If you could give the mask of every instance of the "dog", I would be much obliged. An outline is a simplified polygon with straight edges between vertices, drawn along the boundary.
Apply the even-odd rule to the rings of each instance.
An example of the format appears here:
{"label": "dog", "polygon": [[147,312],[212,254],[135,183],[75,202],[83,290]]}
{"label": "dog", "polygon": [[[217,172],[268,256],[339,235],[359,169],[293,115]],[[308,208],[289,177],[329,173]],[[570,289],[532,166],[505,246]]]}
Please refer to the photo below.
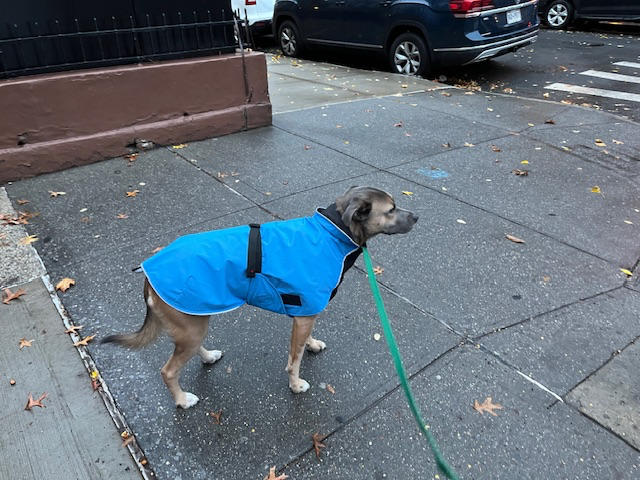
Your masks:
{"label": "dog", "polygon": [[103,338],[102,343],[113,342],[129,348],[141,348],[154,341],[162,330],[166,330],[175,344],[174,352],[160,371],[177,407],[188,409],[199,401],[197,396],[182,389],[179,383],[180,370],[197,353],[204,363],[211,364],[222,358],[222,351],[205,349],[202,343],[208,331],[208,322],[211,315],[232,310],[246,303],[293,317],[293,323],[287,367],[290,388],[295,394],[309,390],[309,383],[300,378],[300,365],[305,349],[317,353],[327,348],[325,343],[311,336],[316,317],[325,308],[336,293],[345,273],[354,263],[368,240],[378,234],[401,234],[409,232],[419,219],[413,212],[397,207],[391,195],[377,188],[353,186],[326,208],[318,208],[313,216],[199,233],[181,237],[142,263],[141,267],[145,274],[144,295],[147,310],[143,326],[136,333],[113,335]]}

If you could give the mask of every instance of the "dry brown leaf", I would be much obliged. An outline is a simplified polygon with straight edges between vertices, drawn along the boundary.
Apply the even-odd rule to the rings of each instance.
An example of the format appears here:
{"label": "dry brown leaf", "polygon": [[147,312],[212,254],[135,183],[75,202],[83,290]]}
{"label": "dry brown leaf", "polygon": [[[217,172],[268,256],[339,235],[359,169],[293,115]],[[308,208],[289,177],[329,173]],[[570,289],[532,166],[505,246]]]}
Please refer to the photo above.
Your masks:
{"label": "dry brown leaf", "polygon": [[125,155],[124,154],[124,159],[125,157],[128,161],[129,162],[134,162],[138,156],[140,154],[138,153],[133,153]]}
{"label": "dry brown leaf", "polygon": [[98,389],[101,385],[100,381],[97,379],[92,379],[91,382],[92,390],[94,391],[98,390]]}
{"label": "dry brown leaf", "polygon": [[321,449],[326,447],[326,446],[322,441],[327,437],[322,435],[318,433],[314,433],[312,436],[313,445],[316,455],[319,460],[320,457]]}
{"label": "dry brown leaf", "polygon": [[335,390],[333,386],[329,384],[327,384],[326,387],[327,391],[328,391],[333,394],[335,394]]}
{"label": "dry brown leaf", "polygon": [[3,291],[5,295],[5,299],[4,297],[3,302],[4,304],[8,304],[13,300],[18,298],[21,296],[26,294],[26,291],[23,289],[19,289],[15,292],[10,292],[12,291],[8,288],[4,288]]}
{"label": "dry brown leaf", "polygon": [[519,238],[509,234],[506,234],[506,238],[515,243],[525,243],[525,241]]}
{"label": "dry brown leaf", "polygon": [[120,214],[117,214],[116,218],[119,219],[127,219],[129,217],[128,214],[122,213],[118,213]]}
{"label": "dry brown leaf", "polygon": [[20,350],[21,350],[25,347],[31,347],[34,340],[26,340],[26,338],[24,337],[19,340],[19,344],[18,345]]}
{"label": "dry brown leaf", "polygon": [[523,169],[515,169],[511,172],[517,176],[528,176],[529,172],[529,170]]}
{"label": "dry brown leaf", "polygon": [[30,235],[26,237],[24,237],[18,242],[22,245],[28,245],[33,243],[39,240],[37,236],[38,235]]}
{"label": "dry brown leaf", "polygon": [[56,284],[55,289],[60,291],[65,292],[72,286],[75,285],[75,280],[67,277],[66,277],[62,279]]}
{"label": "dry brown leaf", "polygon": [[447,143],[443,143],[442,146],[446,148],[451,148],[451,145],[448,141]]}
{"label": "dry brown leaf", "polygon": [[94,335],[89,335],[83,339],[73,344],[75,347],[82,346],[87,346],[90,341],[96,336]]}
{"label": "dry brown leaf", "polygon": [[[133,435],[130,435],[123,439],[122,446],[126,448],[129,444],[133,442],[135,438]],[[94,389],[95,391],[95,388]]]}
{"label": "dry brown leaf", "polygon": [[493,152],[501,152],[501,148],[499,148],[499,147],[495,145],[491,145],[491,148]]}
{"label": "dry brown leaf", "polygon": [[600,139],[595,139],[594,143],[596,144],[594,145],[601,147],[605,147],[606,145],[607,144]]}
{"label": "dry brown leaf", "polygon": [[42,408],[46,408],[46,406],[41,403],[47,396],[47,393],[45,392],[36,400],[34,400],[31,394],[32,393],[29,393],[28,400],[24,410],[29,410],[29,411],[33,408],[31,407],[37,406]]}
{"label": "dry brown leaf", "polygon": [[57,197],[62,195],[66,195],[66,192],[60,191],[49,191],[50,196],[53,197]]}
{"label": "dry brown leaf", "polygon": [[275,466],[270,468],[269,475],[263,480],[284,480],[290,477],[286,476],[288,475],[282,474],[276,477],[275,473],[275,469],[276,467]]}
{"label": "dry brown leaf", "polygon": [[28,201],[30,200],[24,199],[18,199],[17,202],[19,205],[23,205],[31,202]]}
{"label": "dry brown leaf", "polygon": [[74,333],[74,334],[76,333],[84,327],[81,325],[72,325],[69,329],[65,330],[64,334],[65,333],[69,334]]}
{"label": "dry brown leaf", "polygon": [[552,125],[556,123],[553,119],[548,119],[543,122],[546,124],[552,124]]}
{"label": "dry brown leaf", "polygon": [[396,123],[395,122],[394,127],[398,127],[399,128],[403,127],[403,122],[401,121]]}
{"label": "dry brown leaf", "polygon": [[473,408],[481,414],[486,412],[494,416],[498,416],[493,410],[499,409],[503,409],[502,405],[496,403],[496,404],[492,403],[492,397],[487,397],[481,405],[476,399],[474,402]]}
{"label": "dry brown leaf", "polygon": [[140,191],[136,189],[132,191],[127,191],[126,193],[126,197],[136,197],[137,195]]}
{"label": "dry brown leaf", "polygon": [[162,246],[160,246],[155,248],[150,252],[153,254],[157,253],[163,249],[164,247]]}
{"label": "dry brown leaf", "polygon": [[209,412],[208,415],[212,417],[216,425],[220,425],[221,423],[221,418],[223,412],[221,408],[219,411],[215,412]]}
{"label": "dry brown leaf", "polygon": [[375,266],[373,269],[373,271],[375,275],[379,275],[384,272],[384,269],[380,266]]}

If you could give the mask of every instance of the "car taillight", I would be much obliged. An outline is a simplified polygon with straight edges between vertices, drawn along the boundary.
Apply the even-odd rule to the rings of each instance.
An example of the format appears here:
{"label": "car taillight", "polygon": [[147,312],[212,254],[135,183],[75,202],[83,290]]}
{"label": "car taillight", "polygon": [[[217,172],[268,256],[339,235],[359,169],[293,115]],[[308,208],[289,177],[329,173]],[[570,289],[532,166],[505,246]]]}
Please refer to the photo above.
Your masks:
{"label": "car taillight", "polygon": [[464,14],[473,13],[494,8],[492,1],[494,0],[449,0],[449,5],[452,12],[458,14]]}

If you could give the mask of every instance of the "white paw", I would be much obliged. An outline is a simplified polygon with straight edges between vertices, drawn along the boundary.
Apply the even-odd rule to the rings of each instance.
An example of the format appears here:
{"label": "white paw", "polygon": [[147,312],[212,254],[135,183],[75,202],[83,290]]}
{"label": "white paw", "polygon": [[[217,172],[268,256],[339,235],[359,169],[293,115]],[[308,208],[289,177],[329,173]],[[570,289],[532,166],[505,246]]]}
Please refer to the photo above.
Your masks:
{"label": "white paw", "polygon": [[206,353],[200,356],[203,363],[208,364],[212,364],[219,360],[223,355],[222,351],[216,350],[212,350],[210,351],[206,351]]}
{"label": "white paw", "polygon": [[306,348],[307,350],[312,352],[317,353],[325,349],[326,349],[326,343],[320,340],[313,339],[306,344]]}
{"label": "white paw", "polygon": [[290,382],[289,386],[291,390],[295,393],[302,393],[307,391],[310,387],[309,383],[306,381],[302,379],[298,379],[295,383]]}
{"label": "white paw", "polygon": [[184,396],[182,400],[176,402],[176,405],[184,409],[187,409],[195,405],[196,405],[199,400],[199,398],[195,395],[189,392],[183,392]]}

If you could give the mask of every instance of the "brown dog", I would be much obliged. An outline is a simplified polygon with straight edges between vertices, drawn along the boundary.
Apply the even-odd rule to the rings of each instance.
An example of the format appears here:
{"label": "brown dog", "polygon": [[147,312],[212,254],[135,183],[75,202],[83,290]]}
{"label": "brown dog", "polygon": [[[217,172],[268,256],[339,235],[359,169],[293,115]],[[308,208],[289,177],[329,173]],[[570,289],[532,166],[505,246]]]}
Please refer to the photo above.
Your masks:
{"label": "brown dog", "polygon": [[[198,255],[198,244],[204,253],[210,252],[212,243],[208,238],[218,238],[226,231],[247,237],[248,227],[223,230],[188,236],[189,248],[179,248],[180,239],[164,249],[164,263],[174,261],[169,269],[172,273],[176,267],[186,269],[190,286],[178,286],[175,295],[163,286],[162,278],[154,277],[153,269],[144,265],[155,257],[142,264],[147,276],[144,286],[144,296],[147,308],[144,324],[138,332],[132,334],[114,335],[105,338],[102,343],[114,342],[130,348],[141,348],[154,340],[163,329],[169,333],[175,344],[174,352],[161,370],[162,377],[178,406],[186,409],[198,403],[198,397],[191,393],[183,391],[179,384],[180,371],[187,361],[197,353],[204,363],[214,363],[222,357],[222,351],[205,349],[202,343],[207,333],[210,315],[235,308],[244,302],[293,316],[293,324],[287,368],[290,389],[296,394],[308,390],[309,384],[299,376],[300,366],[305,349],[318,352],[326,348],[325,343],[310,336],[316,317],[334,295],[346,270],[352,266],[366,241],[378,234],[408,233],[419,218],[414,213],[398,208],[390,194],[371,187],[351,187],[327,209],[319,209],[314,217],[280,222],[272,222],[262,226],[267,240],[258,240],[258,248],[249,238],[249,247],[245,247],[242,275],[228,275],[230,258],[223,258],[225,277],[214,280],[195,277],[193,270],[200,270],[203,254]],[[309,263],[315,254],[321,263],[331,263],[332,254],[326,245],[317,240],[328,229],[330,242],[342,242],[344,256],[334,256],[338,265],[330,265],[328,287],[315,287],[321,292],[319,300],[303,291],[293,296],[291,291],[280,295],[284,301],[276,302],[278,306],[264,306],[254,298],[242,297],[238,299],[228,293],[238,290],[234,285],[224,287],[223,283],[242,283],[245,276],[255,278],[256,272],[262,280],[269,279],[268,291],[275,284],[291,283],[287,278],[285,283],[271,268],[266,256],[266,268],[262,269],[262,246],[273,243],[268,234],[282,225],[317,250],[305,254],[304,263]],[[184,306],[184,298],[217,289],[224,290],[232,300],[226,305],[211,307],[212,301],[201,307]],[[298,225],[312,224],[315,220],[320,226],[310,234],[308,241],[298,231]],[[295,261],[293,252],[280,252],[289,268]],[[318,285],[323,279],[308,279],[313,273],[303,272],[303,280]],[[221,251],[216,250],[211,256],[220,261]],[[198,291],[200,285],[207,287],[215,283],[216,289],[206,288]],[[315,307],[307,307],[306,303],[313,303]],[[283,236],[282,229],[277,236]],[[254,264],[257,260],[257,271]]]}

